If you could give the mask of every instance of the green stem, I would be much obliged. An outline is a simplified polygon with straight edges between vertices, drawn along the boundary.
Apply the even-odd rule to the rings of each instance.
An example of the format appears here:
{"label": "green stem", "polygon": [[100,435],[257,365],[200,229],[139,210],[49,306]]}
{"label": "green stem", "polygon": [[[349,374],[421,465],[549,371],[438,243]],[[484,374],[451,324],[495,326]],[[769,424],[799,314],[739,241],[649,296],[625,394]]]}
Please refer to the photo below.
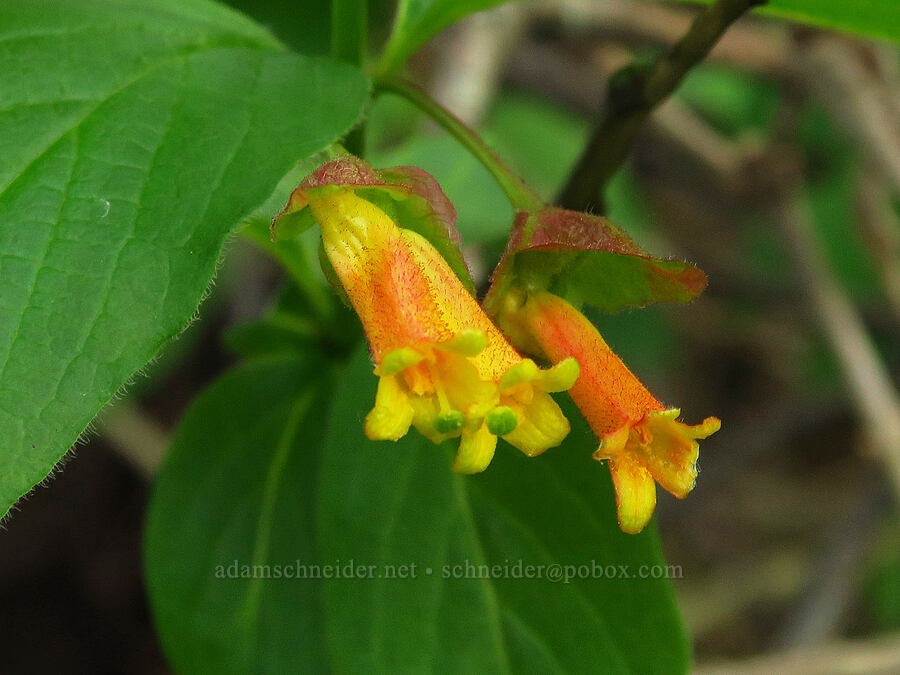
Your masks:
{"label": "green stem", "polygon": [[331,53],[334,58],[362,67],[365,63],[367,44],[368,10],[367,0],[331,0]]}
{"label": "green stem", "polygon": [[392,28],[387,42],[382,51],[381,57],[374,69],[374,75],[378,77],[385,77],[399,69],[409,56],[409,51],[402,48],[404,42],[400,27],[405,26],[409,10],[409,0],[398,0]]}
{"label": "green stem", "polygon": [[752,7],[765,4],[766,0],[718,0],[697,16],[686,34],[669,50],[648,66],[627,66],[610,79],[606,111],[593,133],[586,149],[572,173],[558,200],[563,207],[578,210],[584,210],[602,203],[602,189],[628,155],[639,132],[653,109],[674,92],[690,69],[703,60],[729,26]]}
{"label": "green stem", "polygon": [[516,211],[529,211],[538,210],[544,206],[544,201],[525,184],[499,157],[478,134],[427,94],[424,90],[404,79],[389,77],[375,81],[375,94],[392,93],[405,98],[430,117],[465,147],[492,175],[503,190]]}
{"label": "green stem", "polygon": [[[365,66],[367,51],[368,17],[368,0],[331,0],[331,53],[334,58],[361,67]],[[349,150],[360,157],[364,153],[365,124],[361,124],[349,132],[343,141]]]}

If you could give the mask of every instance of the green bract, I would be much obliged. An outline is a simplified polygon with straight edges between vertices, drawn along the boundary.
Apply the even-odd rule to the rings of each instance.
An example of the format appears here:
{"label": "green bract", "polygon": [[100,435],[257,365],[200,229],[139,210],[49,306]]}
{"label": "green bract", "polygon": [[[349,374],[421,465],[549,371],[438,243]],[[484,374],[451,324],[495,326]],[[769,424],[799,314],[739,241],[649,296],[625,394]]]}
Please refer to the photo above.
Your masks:
{"label": "green bract", "polygon": [[376,205],[402,228],[412,230],[426,238],[445,259],[470,292],[474,292],[474,286],[460,250],[460,238],[456,228],[456,211],[432,176],[417,167],[395,167],[387,169],[375,169],[362,160],[348,154],[325,163],[305,178],[298,188],[292,192],[285,207],[276,217],[272,225],[272,236],[274,241],[290,241],[316,223],[307,205],[310,199],[320,198],[335,192],[351,189],[359,196]]}
{"label": "green bract", "polygon": [[706,278],[703,272],[690,263],[653,257],[644,251],[623,231],[603,217],[548,206],[534,213],[521,212],[517,215],[506,252],[494,272],[492,285],[485,302],[487,310],[494,316],[501,314],[505,297],[511,292],[534,289],[549,290],[577,305],[587,304],[611,313],[627,306],[640,306],[659,301],[690,301],[699,295],[706,287]]}

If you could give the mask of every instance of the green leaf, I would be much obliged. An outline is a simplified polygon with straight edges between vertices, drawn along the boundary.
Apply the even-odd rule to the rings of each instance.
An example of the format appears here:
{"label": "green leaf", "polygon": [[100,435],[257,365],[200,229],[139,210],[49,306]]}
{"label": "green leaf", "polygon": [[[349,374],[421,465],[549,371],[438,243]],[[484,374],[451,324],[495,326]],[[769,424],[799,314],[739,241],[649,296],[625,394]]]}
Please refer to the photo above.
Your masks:
{"label": "green leaf", "polygon": [[0,4],[0,262],[0,436],[0,514],[6,513],[18,497],[44,478],[104,404],[190,320],[213,275],[223,241],[235,224],[265,199],[294,162],[327,146],[354,124],[368,96],[367,80],[357,69],[333,62],[286,54],[267,32],[231,11],[203,0],[165,0],[158,2],[75,0],[59,4],[18,1]]}
{"label": "green leaf", "polygon": [[409,57],[425,42],[447,26],[467,15],[502,3],[508,0],[399,0],[390,38],[384,49],[378,68],[379,73],[386,74],[400,69]]}
{"label": "green leaf", "polygon": [[[772,15],[829,28],[833,28],[863,35],[900,41],[900,14],[896,0],[769,0],[767,4],[758,10]],[[708,3],[713,0],[702,0]]]}
{"label": "green leaf", "polygon": [[[373,578],[334,579],[325,582],[324,599],[328,646],[335,672],[685,672],[689,652],[668,580],[610,578],[605,567],[624,565],[634,574],[644,565],[664,565],[654,527],[637,536],[622,534],[616,522],[614,497],[607,468],[590,458],[597,441],[571,406],[565,406],[574,430],[563,446],[531,459],[502,443],[489,469],[477,476],[461,476],[449,472],[454,447],[436,446],[413,432],[396,444],[368,442],[363,435],[361,420],[373,404],[376,383],[365,355],[360,353],[340,385],[320,472],[318,542],[321,561],[351,560],[368,568]],[[547,576],[555,563],[568,580],[525,579],[526,569]]]}
{"label": "green leaf", "polygon": [[367,51],[368,15],[368,8],[369,0],[331,0],[330,4],[331,24],[331,54],[336,58],[357,65],[361,65],[365,63]]}
{"label": "green leaf", "polygon": [[145,547],[145,564],[149,595],[163,646],[175,669],[183,673],[314,672],[325,670],[324,632],[321,611],[321,589],[318,581],[297,578],[297,566],[315,562],[313,496],[330,383],[326,373],[311,357],[303,364],[295,356],[253,361],[223,376],[195,401],[181,423],[156,484],[149,511]]}

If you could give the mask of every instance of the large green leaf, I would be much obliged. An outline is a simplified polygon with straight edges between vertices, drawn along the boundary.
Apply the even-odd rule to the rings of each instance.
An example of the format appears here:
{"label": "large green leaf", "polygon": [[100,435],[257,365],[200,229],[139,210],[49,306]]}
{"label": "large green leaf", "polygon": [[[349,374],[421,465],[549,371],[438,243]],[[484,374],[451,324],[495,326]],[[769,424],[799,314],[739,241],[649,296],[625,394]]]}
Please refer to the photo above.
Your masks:
{"label": "large green leaf", "polygon": [[[338,392],[320,471],[318,547],[321,561],[353,560],[365,573],[325,582],[324,601],[328,646],[333,668],[339,672],[685,672],[689,652],[668,581],[624,578],[606,566],[626,566],[630,574],[638,574],[642,565],[663,565],[657,536],[652,527],[638,536],[624,535],[617,527],[614,498],[607,470],[589,457],[596,441],[570,405],[567,409],[574,429],[566,444],[532,460],[503,444],[488,471],[473,477],[450,473],[452,448],[435,446],[413,432],[396,444],[367,442],[360,421],[374,401],[375,379],[362,353],[348,370]],[[487,578],[481,565],[498,566]],[[523,578],[528,570],[545,578]]]}
{"label": "large green leaf", "polygon": [[429,39],[443,29],[464,16],[505,2],[508,0],[399,0],[390,39],[384,49],[378,69],[382,74],[399,69],[414,51]]}
{"label": "large green leaf", "polygon": [[354,124],[367,97],[367,80],[358,70],[333,62],[286,54],[264,30],[223,7],[201,0],[28,2],[17,0],[0,5],[0,314],[0,515],[46,474],[116,391],[189,321],[213,275],[222,244],[230,229],[267,197],[296,159],[323,149]]}
{"label": "large green leaf", "polygon": [[321,366],[305,365],[292,356],[251,362],[224,376],[197,399],[181,423],[155,488],[148,519],[145,556],[148,590],[165,650],[176,669],[185,673],[314,672],[324,670],[325,654],[319,583],[297,578],[297,567],[315,562],[313,496],[329,384]]}
{"label": "large green leaf", "polygon": [[[900,11],[896,0],[768,0],[767,4],[759,10],[773,15],[830,28],[842,30],[873,37],[891,39],[900,42]],[[702,0],[709,3],[713,0]]]}

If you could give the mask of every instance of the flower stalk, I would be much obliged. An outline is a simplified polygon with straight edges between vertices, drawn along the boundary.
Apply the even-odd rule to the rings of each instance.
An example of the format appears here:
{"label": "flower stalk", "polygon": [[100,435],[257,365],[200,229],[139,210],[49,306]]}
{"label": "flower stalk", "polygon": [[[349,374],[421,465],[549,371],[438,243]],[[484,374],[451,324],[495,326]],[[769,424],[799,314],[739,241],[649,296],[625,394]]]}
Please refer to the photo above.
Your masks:
{"label": "flower stalk", "polygon": [[527,211],[540,209],[544,203],[500,158],[494,150],[472,129],[427,94],[424,90],[412,83],[401,78],[393,77],[386,77],[375,81],[375,94],[392,93],[404,98],[416,106],[449,133],[468,150],[492,175],[503,190],[514,209],[518,211]]}

